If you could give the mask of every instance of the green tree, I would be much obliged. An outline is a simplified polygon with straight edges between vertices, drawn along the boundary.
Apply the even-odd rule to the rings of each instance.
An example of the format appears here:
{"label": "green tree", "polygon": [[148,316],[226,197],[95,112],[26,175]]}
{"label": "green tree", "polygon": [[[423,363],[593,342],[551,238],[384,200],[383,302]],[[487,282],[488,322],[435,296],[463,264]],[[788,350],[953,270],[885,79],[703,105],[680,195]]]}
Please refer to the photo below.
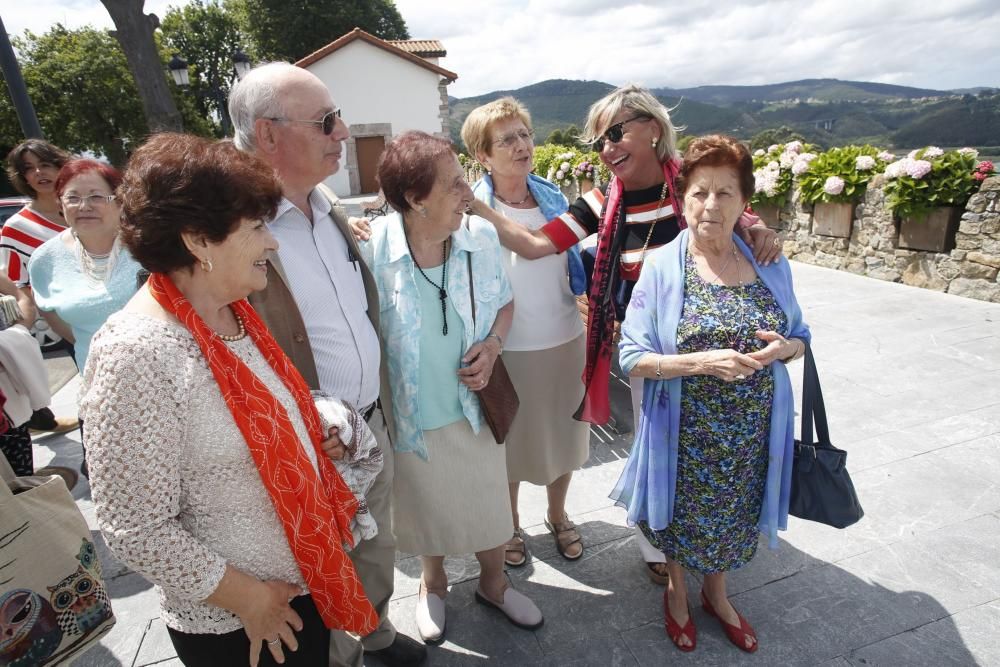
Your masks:
{"label": "green tree", "polygon": [[782,125],[782,126],[765,130],[755,135],[750,142],[750,150],[753,151],[760,149],[767,150],[770,145],[786,143],[797,140],[806,143],[806,139],[800,134],[788,126]]}
{"label": "green tree", "polygon": [[[76,153],[87,151],[104,156],[116,165],[122,165],[131,149],[138,145],[149,132],[136,87],[120,45],[108,32],[88,27],[72,31],[58,24],[42,36],[29,32],[13,40],[20,57],[20,63],[27,87],[47,140]],[[22,140],[11,103],[4,94],[0,100],[0,145],[13,146]],[[198,114],[191,101],[180,99],[179,107],[188,131],[204,134],[210,131],[210,125]]]}
{"label": "green tree", "polygon": [[545,140],[544,144],[554,144],[576,148],[583,151],[590,150],[590,146],[583,144],[580,140],[581,131],[574,123],[563,129],[557,129],[552,131]]}
{"label": "green tree", "polygon": [[213,114],[219,118],[227,117],[226,102],[232,84],[235,78],[233,56],[238,50],[247,48],[247,39],[240,30],[234,15],[227,11],[219,0],[196,0],[179,8],[171,6],[161,24],[164,48],[172,54],[177,53],[188,62],[190,78],[190,95],[201,116],[208,118]]}
{"label": "green tree", "polygon": [[334,3],[327,0],[225,0],[226,8],[236,17],[243,32],[251,37],[257,53],[262,59],[296,61],[358,27],[382,39],[409,39],[409,34],[404,20],[391,0],[340,0]]}

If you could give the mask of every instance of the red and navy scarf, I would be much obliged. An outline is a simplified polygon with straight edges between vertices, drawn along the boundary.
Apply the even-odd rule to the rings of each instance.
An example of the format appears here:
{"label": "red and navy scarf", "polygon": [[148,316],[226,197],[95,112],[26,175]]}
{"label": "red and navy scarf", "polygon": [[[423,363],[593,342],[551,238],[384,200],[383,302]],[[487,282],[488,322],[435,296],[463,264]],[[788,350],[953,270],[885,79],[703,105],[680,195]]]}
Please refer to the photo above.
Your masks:
{"label": "red and navy scarf", "polygon": [[[586,358],[583,380],[586,390],[584,398],[573,418],[595,424],[606,424],[610,417],[609,398],[609,383],[615,321],[614,294],[622,248],[625,236],[625,207],[623,201],[624,189],[619,179],[612,177],[603,209],[589,299]],[[681,202],[677,198],[674,185],[681,166],[679,161],[671,159],[662,165],[669,198],[681,229],[686,227],[682,214]]]}

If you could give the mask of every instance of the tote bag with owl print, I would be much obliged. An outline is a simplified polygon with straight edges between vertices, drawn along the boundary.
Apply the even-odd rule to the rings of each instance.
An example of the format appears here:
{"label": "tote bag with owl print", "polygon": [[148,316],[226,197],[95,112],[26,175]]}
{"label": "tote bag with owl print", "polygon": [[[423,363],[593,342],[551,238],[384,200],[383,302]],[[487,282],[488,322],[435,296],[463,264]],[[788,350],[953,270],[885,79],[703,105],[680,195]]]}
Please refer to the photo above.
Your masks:
{"label": "tote bag with owl print", "polygon": [[89,647],[112,628],[115,620],[101,574],[101,567],[90,530],[61,477],[15,477],[4,457],[0,453],[0,667],[27,667],[63,664]]}

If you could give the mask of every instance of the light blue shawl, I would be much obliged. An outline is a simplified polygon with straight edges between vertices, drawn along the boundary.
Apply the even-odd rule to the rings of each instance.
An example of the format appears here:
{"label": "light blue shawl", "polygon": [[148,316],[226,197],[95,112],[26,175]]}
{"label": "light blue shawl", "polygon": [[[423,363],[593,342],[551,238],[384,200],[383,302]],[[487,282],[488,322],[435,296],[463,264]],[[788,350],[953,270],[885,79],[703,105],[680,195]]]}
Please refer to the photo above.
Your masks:
{"label": "light blue shawl", "polygon": [[[663,530],[672,520],[676,485],[682,377],[665,380],[645,379],[640,423],[627,463],[610,497],[627,510],[629,525],[645,519],[653,530]],[[677,354],[677,330],[684,302],[684,267],[690,232],[685,228],[673,242],[648,254],[635,288],[621,329],[620,366],[627,374],[646,353]],[[774,380],[774,390],[769,439],[769,462],[759,528],[768,535],[770,549],[778,548],[777,530],[786,530],[793,458],[794,420],[794,396],[785,363],[775,362],[770,365]],[[787,329],[779,333],[809,341],[810,333],[794,294],[789,263],[784,257],[766,267],[757,264],[751,251],[737,235],[733,239],[787,317]]]}
{"label": "light blue shawl", "polygon": [[[529,190],[537,203],[542,214],[550,221],[566,212],[568,208],[568,201],[557,185],[534,174],[529,174],[527,183]],[[568,272],[571,291],[576,295],[586,294],[587,282],[585,269],[577,246],[573,246],[566,251]],[[495,209],[493,180],[489,174],[485,174],[472,188],[475,197]]]}

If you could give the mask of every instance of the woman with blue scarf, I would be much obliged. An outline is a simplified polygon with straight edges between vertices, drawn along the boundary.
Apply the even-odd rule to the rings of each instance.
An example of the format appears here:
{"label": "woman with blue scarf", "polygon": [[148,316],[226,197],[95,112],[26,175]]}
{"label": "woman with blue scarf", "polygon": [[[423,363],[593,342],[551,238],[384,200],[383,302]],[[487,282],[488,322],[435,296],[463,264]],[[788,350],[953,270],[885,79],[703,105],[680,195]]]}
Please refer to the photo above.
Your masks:
{"label": "woman with blue scarf", "polygon": [[[560,555],[574,561],[583,555],[581,536],[565,511],[565,503],[573,471],[579,469],[589,458],[589,425],[572,418],[584,395],[581,379],[585,361],[585,335],[574,294],[583,294],[586,284],[583,266],[574,248],[565,255],[528,259],[504,248],[502,255],[517,305],[508,338],[504,342],[504,361],[520,397],[520,408],[506,440],[508,481],[515,532],[506,545],[505,563],[513,568],[525,565],[528,556],[518,512],[518,490],[521,481],[547,486],[548,508],[544,523],[553,535]],[[472,188],[476,199],[470,206],[470,213],[492,222],[498,215],[534,231],[567,211],[569,203],[556,185],[531,173],[534,148],[530,115],[518,101],[507,96],[473,110],[462,127],[462,137],[468,150],[489,172]]]}
{"label": "woman with blue scarf", "polygon": [[715,135],[691,142],[676,181],[687,225],[674,241],[648,255],[630,302],[622,329],[620,360],[623,371],[645,380],[639,429],[627,463],[611,497],[628,511],[628,521],[666,555],[669,579],[664,601],[666,633],[681,651],[695,650],[696,636],[685,584],[685,570],[703,574],[701,602],[705,612],[718,619],[730,641],[743,651],[753,652],[759,647],[754,629],[733,607],[726,595],[726,572],[746,565],[755,556],[759,531],[767,534],[771,548],[777,548],[777,530],[786,528],[792,458],[794,411],[791,385],[784,363],[802,355],[810,336],[793,291],[789,264],[784,258],[763,267],[733,229],[754,191],[752,159],[746,147],[734,139]]}

